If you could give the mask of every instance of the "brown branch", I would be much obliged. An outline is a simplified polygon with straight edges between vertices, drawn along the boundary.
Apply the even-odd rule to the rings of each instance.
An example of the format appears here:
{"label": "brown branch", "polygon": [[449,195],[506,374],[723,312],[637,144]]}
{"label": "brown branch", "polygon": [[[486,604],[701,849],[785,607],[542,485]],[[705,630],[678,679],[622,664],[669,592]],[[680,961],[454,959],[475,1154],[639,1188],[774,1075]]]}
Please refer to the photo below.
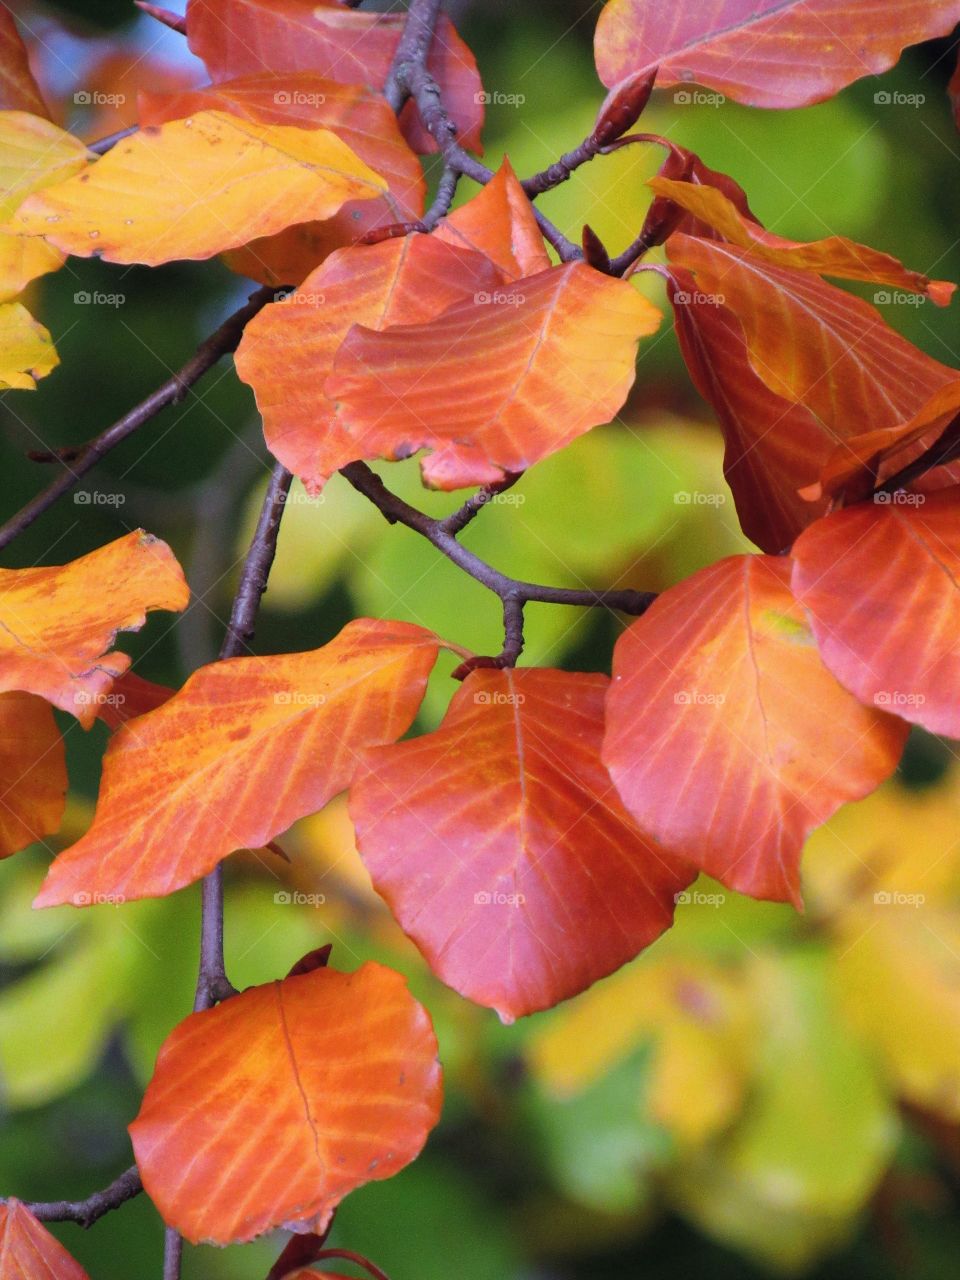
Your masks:
{"label": "brown branch", "polygon": [[[25,1202],[25,1206],[39,1221],[73,1221],[86,1228],[108,1212],[119,1207],[142,1192],[142,1183],[136,1166],[131,1166],[105,1188],[80,1201]],[[3,1198],[0,1203],[7,1202]]]}
{"label": "brown branch", "polygon": [[433,518],[413,506],[388,489],[379,476],[363,462],[356,461],[341,469],[341,474],[377,507],[390,523],[401,523],[424,537],[454,563],[504,601],[511,598],[525,604],[530,602],[590,607],[601,606],[638,616],[646,611],[656,597],[655,593],[632,590],[598,590],[551,587],[513,578],[495,569],[457,541],[456,536],[445,527],[445,521]]}
{"label": "brown branch", "polygon": [[87,443],[38,457],[63,463],[65,470],[51,484],[0,527],[0,550],[6,548],[13,540],[51,507],[109,452],[168,406],[184,401],[191,387],[225,355],[236,350],[246,324],[263,306],[276,298],[278,290],[264,287],[254,293],[246,304],[235,312],[209,337],[201,344],[189,361],[160,387],[115,423]]}
{"label": "brown branch", "polygon": [[139,125],[132,125],[92,142],[85,144],[88,151],[101,156],[111,149],[121,141],[138,131]]}
{"label": "brown branch", "polygon": [[484,486],[463,503],[459,509],[443,519],[440,524],[446,532],[456,536],[491,502],[514,485],[522,476],[523,472],[507,473],[501,482]]}

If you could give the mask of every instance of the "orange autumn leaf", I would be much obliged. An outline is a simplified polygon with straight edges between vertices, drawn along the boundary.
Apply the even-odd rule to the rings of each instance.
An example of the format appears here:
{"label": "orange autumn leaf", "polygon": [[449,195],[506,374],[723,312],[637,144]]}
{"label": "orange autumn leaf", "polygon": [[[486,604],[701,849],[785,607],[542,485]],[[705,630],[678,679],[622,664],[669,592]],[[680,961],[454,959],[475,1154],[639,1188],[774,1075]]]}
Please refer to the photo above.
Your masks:
{"label": "orange autumn leaf", "polygon": [[29,112],[39,116],[48,116],[49,112],[30,68],[28,55],[11,10],[4,4],[0,8],[0,111],[15,110]]}
{"label": "orange autumn leaf", "polygon": [[87,1273],[20,1200],[12,1198],[0,1204],[0,1280],[89,1280]]}
{"label": "orange autumn leaf", "polygon": [[825,664],[845,687],[866,705],[881,707],[947,738],[960,736],[960,488],[951,488],[929,495],[902,493],[882,496],[884,502],[860,503],[814,523],[794,546],[793,591],[805,607]]}
{"label": "orange autumn leaf", "polygon": [[890,255],[838,236],[807,243],[795,242],[765,230],[759,223],[744,215],[724,192],[713,186],[655,176],[647,181],[658,197],[668,198],[721,234],[724,239],[773,264],[848,279],[880,283],[926,296],[940,306],[948,305],[957,285],[944,281],[933,281],[920,273],[909,270]]}
{"label": "orange autumn leaf", "polygon": [[665,592],[616,644],[603,756],[627,808],[648,833],[729,887],[756,897],[800,904],[800,855],[805,838],[845,803],[865,796],[895,769],[907,732],[903,722],[863,705],[846,692],[822,662],[802,609],[790,592],[790,562],[783,557],[739,556],[722,560]]}
{"label": "orange autumn leaf", "polygon": [[478,251],[495,263],[506,279],[511,281],[547,270],[551,265],[531,204],[506,157],[494,177],[476,196],[440,220],[434,233],[437,237],[450,243]]}
{"label": "orange autumn leaf", "polygon": [[210,109],[223,110],[235,116],[267,124],[330,129],[385,181],[389,188],[380,198],[349,201],[323,222],[299,223],[271,237],[231,251],[227,262],[235,269],[267,284],[298,284],[333,249],[353,242],[375,228],[420,217],[424,207],[425,183],[420,163],[401,134],[395,115],[383,97],[362,85],[350,85],[306,71],[279,74],[270,72],[242,77],[201,89],[169,94],[140,94],[141,124],[155,125]]}
{"label": "orange autumn leaf", "polygon": [[340,347],[325,390],[338,404],[338,422],[355,442],[355,457],[399,459],[427,446],[432,452],[420,462],[424,483],[441,490],[499,481],[506,472],[521,472],[595,426],[609,422],[621,408],[634,381],[637,341],[657,329],[661,313],[629,284],[577,263],[549,269],[452,307],[427,323],[395,326],[381,333],[357,324]]}
{"label": "orange autumn leaf", "polygon": [[0,791],[0,858],[4,858],[57,831],[63,817],[67,786],[67,778],[64,745],[51,708],[42,698],[30,693],[8,692],[0,694],[0,777],[3,781]]}
{"label": "orange autumn leaf", "polygon": [[117,144],[88,170],[28,198],[11,220],[12,229],[45,237],[70,254],[86,257],[96,254],[111,262],[156,265],[176,259],[203,259],[301,221],[331,217],[347,200],[382,196],[386,183],[331,131],[262,124],[217,111],[202,111],[191,117],[144,129]]}
{"label": "orange autumn leaf", "polygon": [[839,0],[699,0],[694,4],[653,3],[649,0],[609,0],[599,18],[595,39],[596,64],[601,80],[607,86],[658,67],[658,87],[694,82],[707,86],[739,102],[755,106],[778,108],[805,106],[829,98],[855,80],[888,70],[907,46],[948,34],[960,19],[958,0],[875,0],[868,4]]}
{"label": "orange autumn leaf", "polygon": [[452,305],[500,287],[503,281],[493,264],[479,254],[441,242],[436,237],[417,234],[335,252],[289,298],[265,308],[247,326],[235,358],[238,376],[253,387],[263,421],[266,441],[273,455],[316,492],[338,468],[364,454],[363,445],[341,427],[334,402],[326,395],[326,383],[337,351],[354,322],[376,329],[426,320]]}
{"label": "orange autumn leaf", "polygon": [[[888,326],[874,307],[844,290],[824,282],[815,273],[773,265],[731,244],[674,234],[667,245],[670,262],[692,272],[702,293],[718,298],[735,313],[742,326],[754,371],[777,395],[810,408],[836,440],[860,432],[867,421],[877,427],[895,425],[917,412],[929,397],[947,383],[957,379],[957,372],[924,354]],[[890,379],[890,368],[898,369],[898,378]]]}
{"label": "orange autumn leaf", "polygon": [[147,611],[157,609],[180,611],[186,607],[190,594],[179,565],[166,544],[139,529],[66,565],[0,571],[0,691],[15,690],[35,693],[61,709],[73,713],[85,728],[95,720],[98,702],[130,665],[130,657],[111,648],[119,630],[138,630],[144,623]]}
{"label": "orange autumn leaf", "polygon": [[105,756],[100,792],[93,823],[83,838],[55,858],[34,905],[85,904],[103,894],[128,899],[164,895],[200,878],[234,850],[265,846],[298,819],[317,810],[351,782],[363,748],[393,741],[408,729],[420,704],[440,644],[433,634],[411,624],[357,619],[327,645],[311,652],[223,660],[198,669],[174,696],[146,716],[125,723],[113,736]]}
{"label": "orange autumn leaf", "polygon": [[688,885],[696,872],[647,839],[626,813],[600,760],[606,676],[527,667],[519,670],[476,670],[463,682],[437,732],[371,752],[349,795],[362,857],[377,889],[440,978],[462,995],[494,1008],[506,1022],[569,998],[634,957],[672,924],[675,895]]}
{"label": "orange autumn leaf", "polygon": [[[253,0],[188,0],[186,16],[189,48],[204,61],[213,82],[264,72],[308,71],[352,85],[367,84],[378,90],[384,86],[403,27],[404,15],[360,12],[344,7],[336,0]],[[471,150],[482,153],[481,133],[485,100],[474,57],[445,15],[440,14],[426,67],[438,84],[451,119],[456,121],[460,143]],[[423,153],[435,151],[438,145],[421,123],[412,102],[401,112],[401,126],[413,149]]]}
{"label": "orange autumn leaf", "polygon": [[339,1200],[360,1185],[392,1176],[417,1156],[440,1115],[441,1079],[436,1040],[427,1012],[410,995],[400,974],[369,962],[353,974],[322,967],[243,992],[212,1009],[193,1014],[175,1028],[162,1046],[138,1116],[128,1127],[144,1187],[167,1223],[193,1242],[240,1243],[279,1226],[302,1231],[324,1231]]}

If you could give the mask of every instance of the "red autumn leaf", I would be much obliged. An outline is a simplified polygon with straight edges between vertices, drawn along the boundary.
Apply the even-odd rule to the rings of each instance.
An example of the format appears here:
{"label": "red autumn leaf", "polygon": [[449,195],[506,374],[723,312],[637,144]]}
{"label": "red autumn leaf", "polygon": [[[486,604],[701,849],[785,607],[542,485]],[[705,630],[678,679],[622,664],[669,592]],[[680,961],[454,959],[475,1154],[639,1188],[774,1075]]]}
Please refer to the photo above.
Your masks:
{"label": "red autumn leaf", "polygon": [[960,488],[951,488],[932,495],[908,494],[882,495],[886,502],[862,503],[815,522],[794,546],[793,591],[807,610],[825,664],[848,690],[865,704],[881,707],[941,735],[960,738]]}
{"label": "red autumn leaf", "polygon": [[767,231],[754,219],[746,216],[722,190],[703,182],[697,184],[670,179],[661,175],[647,181],[658,196],[668,198],[720,234],[723,239],[749,251],[752,255],[772,264],[847,279],[880,283],[926,296],[940,306],[948,305],[957,285],[944,281],[933,281],[920,273],[909,270],[890,255],[838,236],[807,243],[796,242]]}
{"label": "red autumn leaf", "polygon": [[11,1198],[4,1203],[0,1203],[0,1280],[89,1280],[87,1273],[21,1201]]}
{"label": "red autumn leaf", "polygon": [[637,342],[657,329],[661,314],[629,284],[577,263],[553,268],[455,306],[427,323],[394,327],[379,333],[357,324],[338,351],[326,392],[338,402],[338,421],[356,442],[356,457],[400,459],[426,446],[434,451],[420,462],[425,484],[446,490],[501,480],[506,472],[520,472],[595,426],[609,422],[621,408],[634,381]]}
{"label": "red autumn leaf", "polygon": [[[874,307],[812,273],[772,265],[733,245],[675,234],[667,244],[672,268],[684,268],[692,275],[676,275],[682,300],[672,291],[679,332],[695,381],[714,406],[728,431],[726,469],[744,526],[765,550],[781,551],[791,540],[779,541],[785,531],[796,533],[818,514],[815,509],[804,515],[796,492],[816,478],[837,447],[872,423],[873,428],[899,427],[917,414],[938,391],[957,380],[957,372],[925,355],[888,326]],[[730,368],[731,354],[744,369],[744,355],[754,376],[785,403],[779,416],[769,396],[757,395],[761,417],[746,416],[752,397],[751,377],[741,377]],[[767,518],[766,508],[774,504],[782,510],[780,519]],[[787,413],[790,404],[801,406],[806,415]],[[757,485],[768,475],[767,496]]]}
{"label": "red autumn leaf", "polygon": [[[360,12],[333,3],[310,0],[188,0],[187,29],[190,48],[205,64],[212,80],[217,81],[264,72],[308,71],[349,84],[367,84],[378,90],[384,86],[403,25],[404,15]],[[474,57],[445,15],[440,15],[426,67],[438,83],[449,115],[458,125],[461,144],[473,151],[482,152],[481,134],[484,96]],[[421,124],[412,104],[407,104],[400,121],[412,148],[424,154],[437,150],[436,142]]]}
{"label": "red autumn leaf", "polygon": [[496,1010],[505,1022],[558,1003],[623,965],[672,924],[675,894],[689,884],[694,872],[650,842],[628,817],[600,760],[606,676],[530,668],[473,671],[455,695],[439,731],[370,753],[350,792],[350,806],[361,854],[376,887],[438,975],[462,995]]}
{"label": "red autumn leaf", "polygon": [[420,704],[439,643],[433,634],[410,624],[357,619],[324,648],[305,653],[228,659],[200,668],[169,701],[145,717],[126,723],[112,738],[105,756],[100,793],[93,823],[82,839],[55,858],[34,905],[85,904],[107,895],[112,899],[162,896],[203,876],[235,849],[263,847],[300,818],[319,809],[351,781],[363,748],[396,740],[410,725]]}
{"label": "red autumn leaf", "polygon": [[817,418],[803,406],[778,397],[754,371],[739,320],[732,311],[701,291],[691,273],[674,268],[667,277],[668,295],[674,305],[676,334],[687,369],[697,389],[714,409],[725,438],[724,474],[733,493],[742,529],[761,549],[774,554],[789,547],[798,533],[828,508],[824,499],[815,507],[798,494],[798,480],[814,473],[831,452],[832,441]]}
{"label": "red autumn leaf", "polygon": [[895,63],[906,46],[948,34],[960,19],[958,0],[876,0],[868,4],[847,0],[701,0],[695,4],[666,4],[653,0],[609,0],[599,19],[595,41],[596,62],[601,81],[611,87],[624,78],[658,67],[658,87],[698,82],[748,105],[778,108],[806,106],[832,96],[853,81],[885,71]]}
{"label": "red autumn leaf", "polygon": [[494,265],[478,254],[442,243],[436,237],[417,234],[335,252],[289,298],[265,308],[247,326],[235,358],[238,375],[253,387],[271,453],[316,492],[337,469],[364,454],[364,445],[343,429],[325,389],[337,350],[354,322],[377,328],[425,320],[460,301],[497,290],[503,282]]}
{"label": "red autumn leaf", "polygon": [[231,252],[228,261],[237,271],[269,284],[298,284],[333,249],[353,242],[376,227],[419,218],[423,211],[425,186],[421,165],[401,134],[394,113],[382,96],[361,85],[350,85],[309,72],[278,74],[269,72],[243,77],[201,89],[170,94],[140,94],[140,116],[142,125],[156,125],[212,108],[263,123],[330,129],[387,182],[389,190],[382,198],[347,201],[335,215],[322,222],[300,224]]}
{"label": "red autumn leaf", "polygon": [[3,4],[0,8],[0,110],[11,110],[24,111],[43,117],[49,117],[49,112],[30,69],[28,55],[11,10]]}
{"label": "red autumn leaf", "polygon": [[34,694],[15,692],[0,693],[0,776],[3,780],[0,796],[0,858],[6,857],[58,830],[63,816],[67,784],[64,744],[49,704]]}
{"label": "red autumn leaf", "polygon": [[130,665],[130,657],[111,648],[118,630],[139,630],[149,609],[183,610],[189,601],[189,589],[169,546],[141,530],[137,530],[66,565],[0,571],[0,691],[17,690],[36,693],[61,709],[73,713],[85,728],[93,724],[101,699]]}
{"label": "red autumn leaf", "polygon": [[441,220],[434,232],[438,238],[458,246],[478,251],[496,264],[506,280],[512,281],[547,270],[551,265],[531,204],[508,160],[504,159],[499,171],[480,193]]}
{"label": "red autumn leaf", "polygon": [[418,1155],[439,1117],[442,1090],[436,1040],[427,1012],[410,995],[401,974],[371,962],[350,975],[326,967],[247,990],[212,1009],[193,1014],[177,1026],[162,1046],[138,1116],[128,1128],[144,1186],[166,1222],[192,1242],[244,1242],[275,1227],[322,1232],[341,1198],[360,1185],[394,1175]]}
{"label": "red autumn leaf", "polygon": [[732,888],[759,898],[801,903],[799,870],[802,845],[809,834],[846,802],[864,797],[895,769],[906,735],[905,723],[859,703],[843,689],[822,663],[802,610],[790,592],[790,561],[780,557],[740,556],[724,559],[665,592],[617,641],[603,755],[628,810],[650,834]]}

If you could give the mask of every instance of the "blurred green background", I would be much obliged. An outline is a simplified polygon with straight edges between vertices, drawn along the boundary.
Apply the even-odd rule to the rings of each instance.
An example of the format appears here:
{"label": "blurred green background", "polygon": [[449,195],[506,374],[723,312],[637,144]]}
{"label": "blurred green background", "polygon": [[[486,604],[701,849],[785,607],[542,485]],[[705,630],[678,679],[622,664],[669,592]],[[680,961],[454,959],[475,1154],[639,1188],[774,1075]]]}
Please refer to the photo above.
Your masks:
{"label": "blurred green background", "polygon": [[[914,735],[900,777],[811,840],[805,867],[806,914],[755,902],[702,882],[679,908],[677,927],[640,960],[564,1007],[507,1029],[433,980],[368,886],[341,801],[285,838],[290,868],[235,857],[228,866],[227,968],[238,987],[271,979],[325,940],[342,968],[375,956],[405,971],[437,1022],[448,1084],[444,1117],[421,1160],[395,1179],[354,1193],[339,1212],[333,1240],[371,1256],[396,1280],[756,1279],[785,1274],[844,1280],[954,1275],[960,1243],[960,777],[952,745]],[[63,717],[73,788],[65,830],[56,841],[0,865],[0,1189],[26,1199],[85,1196],[130,1163],[127,1131],[161,1040],[191,1006],[200,913],[196,886],[158,902],[32,914],[28,905],[50,853],[80,835],[91,815],[105,730],[82,731]],[[960,280],[960,148],[944,91],[955,54],[945,42],[911,51],[896,70],[809,111],[782,113],[682,104],[659,92],[643,120],[738,178],[767,227],[800,239],[842,232],[887,250],[926,273]],[[512,575],[563,585],[662,587],[745,544],[721,472],[721,440],[684,372],[667,322],[642,348],[637,388],[618,425],[596,431],[536,469],[467,531],[466,543]],[[224,361],[195,392],[111,455],[80,487],[92,500],[62,502],[5,553],[8,567],[67,561],[140,525],[170,542],[186,570],[195,598],[184,617],[155,616],[141,634],[122,637],[141,675],[174,684],[215,655],[268,468],[252,397]],[[74,261],[31,291],[31,306],[52,332],[63,364],[32,393],[8,393],[0,403],[4,519],[49,478],[26,451],[88,439],[156,386],[250,289],[217,262],[145,270]],[[416,620],[477,651],[497,651],[501,639],[498,603],[405,529],[392,529],[337,477],[317,501],[294,489],[256,639],[260,652],[316,648],[356,614]],[[603,93],[592,72],[591,37],[598,7],[572,0],[537,7],[463,2],[453,8],[490,92],[524,101],[490,107],[488,161],[507,153],[521,175],[544,166],[588,133]],[[202,70],[175,35],[132,13],[126,0],[19,6],[36,38],[37,68],[63,122],[92,139],[133,119],[136,88],[201,82]],[[638,146],[582,169],[541,205],[574,239],[585,221],[617,252],[637,233],[660,152]],[[143,1196],[84,1232],[70,1224],[54,1229],[97,1280],[159,1275],[161,1226]],[[530,606],[524,662],[605,670],[622,621],[608,614]],[[279,1237],[239,1249],[187,1249],[187,1280],[261,1280],[283,1243]],[[960,365],[955,312],[890,302],[886,318],[936,359]],[[451,509],[451,499],[420,492],[414,462],[390,467],[390,483],[433,512]],[[420,727],[436,723],[451,692],[450,662],[434,678]],[[278,905],[273,895],[291,885],[326,899],[319,908]],[[73,98],[91,87],[124,101],[90,111]],[[876,103],[877,90],[924,95],[919,106]],[[76,293],[122,294],[117,307],[80,305]]]}

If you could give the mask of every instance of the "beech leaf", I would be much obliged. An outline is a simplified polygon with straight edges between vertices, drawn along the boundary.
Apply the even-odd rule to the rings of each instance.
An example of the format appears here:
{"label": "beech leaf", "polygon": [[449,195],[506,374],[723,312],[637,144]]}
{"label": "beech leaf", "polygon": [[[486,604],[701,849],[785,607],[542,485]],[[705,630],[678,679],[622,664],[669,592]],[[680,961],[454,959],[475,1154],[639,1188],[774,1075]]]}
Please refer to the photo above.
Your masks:
{"label": "beech leaf", "polygon": [[[883,708],[941,735],[960,738],[960,489],[954,487],[930,495],[897,493],[882,503],[861,503],[816,522],[795,543],[792,587],[808,614],[823,660],[840,682],[866,705]],[[915,626],[909,618],[923,619]]]}
{"label": "beech leaf", "polygon": [[540,273],[552,266],[532,206],[506,157],[496,175],[478,194],[442,219],[434,232],[439,239],[480,252],[494,262],[508,281]]}
{"label": "beech leaf", "polygon": [[369,962],[353,974],[322,968],[247,990],[212,1009],[193,1014],[175,1028],[162,1046],[138,1116],[128,1127],[144,1187],[167,1223],[193,1242],[241,1243],[274,1228],[323,1232],[341,1198],[360,1185],[394,1175],[418,1155],[440,1114],[441,1072],[430,1016],[410,995],[400,974]]}
{"label": "beech leaf", "polygon": [[613,86],[626,77],[658,68],[658,87],[694,82],[710,87],[743,104],[776,108],[801,107],[831,97],[853,81],[885,71],[895,63],[906,46],[949,34],[960,19],[958,0],[872,0],[871,4],[848,0],[700,0],[695,4],[669,4],[659,0],[609,0],[599,18],[595,41],[596,64],[603,84]]}
{"label": "beech leaf", "polygon": [[188,604],[189,591],[180,568],[168,546],[139,529],[66,565],[0,571],[0,691],[17,690],[36,693],[61,709],[73,713],[85,728],[95,720],[98,704],[131,663],[128,655],[110,649],[118,630],[139,630],[149,609],[181,610]]}
{"label": "beech leaf", "polygon": [[[204,61],[213,82],[261,72],[308,71],[349,84],[367,84],[378,90],[384,86],[404,23],[404,14],[359,12],[328,1],[318,4],[313,0],[188,0],[186,19],[190,49]],[[465,147],[481,153],[484,96],[474,57],[445,15],[440,14],[426,67],[438,84],[447,110],[458,126],[458,138]],[[401,123],[413,149],[423,153],[436,151],[437,143],[421,123],[412,102],[401,113]]]}
{"label": "beech leaf", "polygon": [[368,753],[366,765],[351,787],[350,801],[360,852],[378,890],[440,978],[464,996],[497,1010],[503,1022],[556,1004],[619,967],[649,945],[672,923],[675,896],[696,873],[648,840],[627,815],[600,760],[606,676],[533,668],[475,671],[464,680],[437,732]]}
{"label": "beech leaf", "polygon": [[176,259],[203,259],[299,222],[333,216],[347,200],[382,196],[387,183],[330,130],[262,124],[217,111],[202,111],[189,118],[143,129],[117,144],[85,172],[29,197],[10,222],[15,230],[45,237],[64,251],[84,258],[96,254],[111,262],[156,265]]}
{"label": "beech leaf", "polygon": [[13,1197],[4,1203],[0,1203],[0,1280],[89,1280],[87,1273],[23,1203]]}
{"label": "beech leaf", "polygon": [[300,818],[318,810],[351,782],[363,748],[392,741],[405,732],[416,714],[440,643],[433,634],[410,624],[357,619],[325,647],[305,653],[226,659],[198,669],[177,694],[142,718],[129,721],[114,733],[105,756],[99,799],[91,827],[83,837],[54,860],[34,905],[85,905],[108,894],[112,900],[162,896],[203,876],[235,849],[263,847]]}
{"label": "beech leaf", "polygon": [[30,693],[8,692],[0,694],[0,776],[4,780],[0,799],[0,858],[6,857],[57,831],[63,817],[67,786],[67,778],[64,745],[51,708],[42,698]]}
{"label": "beech leaf", "polygon": [[356,443],[355,457],[399,459],[426,446],[434,451],[420,464],[425,483],[434,488],[451,489],[497,481],[507,472],[521,472],[595,426],[610,421],[621,408],[634,381],[637,342],[657,329],[661,313],[629,284],[577,263],[553,268],[455,306],[424,324],[399,325],[378,333],[360,325],[352,329],[338,351],[326,393],[338,402],[338,420]]}
{"label": "beech leaf", "polygon": [[45,117],[49,114],[42,95],[30,69],[28,55],[11,10],[4,4],[0,9],[0,110],[21,110]]}
{"label": "beech leaf", "polygon": [[364,444],[345,431],[325,390],[337,350],[355,322],[374,328],[424,321],[454,304],[500,288],[503,280],[493,264],[476,252],[446,244],[433,236],[413,235],[337,251],[329,257],[292,295],[263,309],[247,326],[235,357],[238,376],[253,387],[271,453],[316,493],[337,469],[364,454]]}
{"label": "beech leaf", "polygon": [[650,835],[730,887],[759,898],[801,903],[799,868],[803,841],[845,802],[864,797],[895,769],[907,734],[903,722],[857,702],[824,667],[801,608],[790,593],[790,562],[783,557],[735,556],[720,561],[665,592],[616,642],[603,756],[628,810]]}

